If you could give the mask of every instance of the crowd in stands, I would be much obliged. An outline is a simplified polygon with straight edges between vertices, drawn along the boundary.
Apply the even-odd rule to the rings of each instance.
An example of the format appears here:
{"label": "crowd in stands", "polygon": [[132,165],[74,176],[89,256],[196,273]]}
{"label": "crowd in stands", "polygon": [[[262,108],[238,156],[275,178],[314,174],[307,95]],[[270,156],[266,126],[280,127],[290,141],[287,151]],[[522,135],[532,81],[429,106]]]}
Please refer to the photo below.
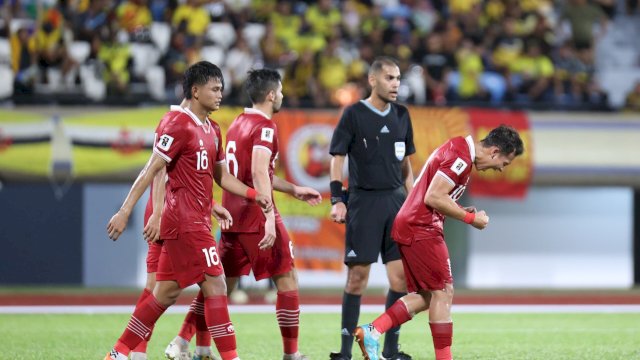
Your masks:
{"label": "crowd in stands", "polygon": [[[282,72],[285,100],[289,106],[314,107],[340,106],[366,95],[368,66],[377,55],[388,55],[397,59],[402,73],[400,100],[407,103],[444,105],[459,104],[577,106],[606,103],[606,95],[595,78],[594,49],[616,11],[615,0],[571,0],[555,2],[550,0],[326,0],[311,1],[273,0],[1,0],[3,18],[0,24],[0,38],[9,38],[15,97],[37,93],[40,86],[57,82],[57,92],[89,81],[91,76],[105,85],[106,96],[126,96],[142,86],[158,100],[172,101],[179,96],[182,72],[191,64],[200,60],[210,60],[223,68],[226,84],[226,103],[243,103],[242,85],[249,69],[263,67],[277,68]],[[627,0],[627,12],[637,11],[637,1]]]}

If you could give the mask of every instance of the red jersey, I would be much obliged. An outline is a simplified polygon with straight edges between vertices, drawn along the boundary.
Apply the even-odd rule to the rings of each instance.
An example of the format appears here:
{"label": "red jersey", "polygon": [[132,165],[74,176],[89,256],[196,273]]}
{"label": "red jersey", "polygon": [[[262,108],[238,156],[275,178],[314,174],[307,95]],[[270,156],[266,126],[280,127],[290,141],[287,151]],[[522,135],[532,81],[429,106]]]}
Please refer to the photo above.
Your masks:
{"label": "red jersey", "polygon": [[221,163],[225,161],[221,141],[220,128],[216,123],[207,118],[203,124],[189,109],[180,108],[177,112],[170,111],[166,116],[171,116],[158,129],[159,136],[153,151],[167,162],[167,174],[168,180],[161,222],[161,240],[177,239],[179,233],[211,230],[211,218],[213,175],[214,163]]}
{"label": "red jersey", "polygon": [[[169,112],[168,112],[163,116],[156,129],[154,135],[154,146],[159,138],[158,132],[163,128],[167,121],[168,121],[180,113],[182,110],[181,106],[172,105]],[[146,226],[149,218],[153,212],[153,181],[150,186],[150,194],[146,206],[144,216],[144,226]]]}
{"label": "red jersey", "polygon": [[455,202],[461,197],[468,183],[475,156],[475,146],[471,136],[464,137],[456,137],[447,141],[432,153],[423,167],[412,189],[396,217],[392,229],[392,238],[397,242],[403,244],[410,244],[413,238],[419,238],[439,236],[443,236],[444,215],[425,205],[424,198],[428,188],[435,176],[440,176],[454,186],[449,195]]}
{"label": "red jersey", "polygon": [[[269,177],[272,183],[275,164],[278,154],[277,126],[267,115],[258,110],[250,108],[245,108],[243,113],[238,116],[229,127],[226,138],[226,159],[229,172],[249,187],[254,187],[251,171],[252,161],[252,153],[254,148],[262,149],[270,153]],[[233,226],[226,232],[258,232],[260,226],[265,220],[262,210],[254,201],[223,191],[222,204],[231,214],[233,218]],[[276,212],[276,218],[280,215]]]}

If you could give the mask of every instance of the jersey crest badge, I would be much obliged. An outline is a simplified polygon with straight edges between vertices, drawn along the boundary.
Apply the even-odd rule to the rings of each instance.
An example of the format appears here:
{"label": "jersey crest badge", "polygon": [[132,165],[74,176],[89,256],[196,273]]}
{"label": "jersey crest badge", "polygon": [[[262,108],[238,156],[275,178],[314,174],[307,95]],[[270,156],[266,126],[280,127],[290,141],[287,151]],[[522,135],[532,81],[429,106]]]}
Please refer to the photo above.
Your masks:
{"label": "jersey crest badge", "polygon": [[465,161],[460,158],[457,158],[453,165],[452,165],[450,169],[455,173],[458,175],[459,175],[466,169],[468,165]]}
{"label": "jersey crest badge", "polygon": [[162,150],[165,151],[169,150],[170,147],[174,139],[172,136],[165,134],[160,137],[160,138],[157,144],[157,147]]}
{"label": "jersey crest badge", "polygon": [[395,154],[396,158],[400,161],[402,161],[405,155],[406,150],[406,146],[405,142],[395,142],[394,144],[395,150]]}
{"label": "jersey crest badge", "polygon": [[266,141],[271,143],[273,142],[274,130],[275,129],[269,128],[262,128],[261,139],[262,141]]}

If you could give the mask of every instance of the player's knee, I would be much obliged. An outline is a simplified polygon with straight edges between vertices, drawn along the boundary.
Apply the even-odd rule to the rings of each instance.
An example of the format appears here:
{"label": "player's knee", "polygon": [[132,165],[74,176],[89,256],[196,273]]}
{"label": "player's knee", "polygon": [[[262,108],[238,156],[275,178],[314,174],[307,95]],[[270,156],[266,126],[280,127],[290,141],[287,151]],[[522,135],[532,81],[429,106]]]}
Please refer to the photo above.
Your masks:
{"label": "player's knee", "polygon": [[353,294],[361,294],[366,287],[368,279],[368,274],[359,272],[351,272],[347,280],[346,289],[347,292]]}
{"label": "player's knee", "polygon": [[407,292],[407,285],[404,276],[390,276],[389,278],[390,282],[390,289],[396,292]]}

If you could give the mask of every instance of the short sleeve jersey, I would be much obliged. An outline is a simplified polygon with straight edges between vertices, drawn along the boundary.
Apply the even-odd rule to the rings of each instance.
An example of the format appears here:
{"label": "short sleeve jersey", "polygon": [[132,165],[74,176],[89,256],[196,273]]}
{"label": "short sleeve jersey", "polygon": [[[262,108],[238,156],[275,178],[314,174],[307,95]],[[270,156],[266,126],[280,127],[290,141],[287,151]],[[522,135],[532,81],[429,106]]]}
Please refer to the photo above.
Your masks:
{"label": "short sleeve jersey", "polygon": [[348,155],[349,161],[349,187],[358,189],[371,190],[385,190],[398,188],[404,184],[401,166],[403,158],[416,152],[413,140],[413,132],[409,113],[406,107],[390,102],[388,109],[382,112],[375,108],[365,100],[361,100],[345,109],[332,137],[330,148],[330,155]]}
{"label": "short sleeve jersey", "polygon": [[475,147],[472,137],[465,137],[456,137],[447,141],[432,153],[423,167],[416,181],[412,190],[397,215],[394,222],[391,235],[394,240],[399,243],[411,243],[412,239],[439,236],[443,235],[444,215],[425,205],[424,200],[425,195],[434,177],[440,176],[454,186],[449,195],[455,202],[461,197],[467,186],[475,157]]}
{"label": "short sleeve jersey", "polygon": [[[254,149],[260,149],[270,153],[269,176],[272,183],[275,164],[279,149],[276,124],[265,114],[252,108],[245,108],[243,113],[234,120],[227,131],[226,142],[226,148],[227,154],[226,159],[229,172],[246,185],[250,187],[254,187],[251,170],[252,162],[252,154]],[[224,190],[222,200],[223,206],[228,210],[234,219],[233,224],[226,232],[234,232],[249,233],[258,232],[265,218],[261,208],[253,201]],[[276,210],[276,218],[279,216]]]}
{"label": "short sleeve jersey", "polygon": [[207,118],[204,123],[188,109],[181,108],[176,114],[157,129],[158,138],[153,151],[167,162],[167,173],[168,181],[161,223],[161,239],[166,240],[177,239],[180,233],[211,230],[211,218],[213,175],[214,165],[225,161],[221,140],[219,125]]}
{"label": "short sleeve jersey", "polygon": [[[181,113],[181,107],[173,105],[170,107],[170,111],[165,114],[160,121],[155,131],[154,136],[154,147],[158,140],[158,133],[170,119],[172,119],[176,116]],[[144,216],[144,223],[145,227],[148,222],[149,218],[153,212],[153,200],[152,196],[153,192],[153,181],[150,187],[150,194],[146,206]]]}

